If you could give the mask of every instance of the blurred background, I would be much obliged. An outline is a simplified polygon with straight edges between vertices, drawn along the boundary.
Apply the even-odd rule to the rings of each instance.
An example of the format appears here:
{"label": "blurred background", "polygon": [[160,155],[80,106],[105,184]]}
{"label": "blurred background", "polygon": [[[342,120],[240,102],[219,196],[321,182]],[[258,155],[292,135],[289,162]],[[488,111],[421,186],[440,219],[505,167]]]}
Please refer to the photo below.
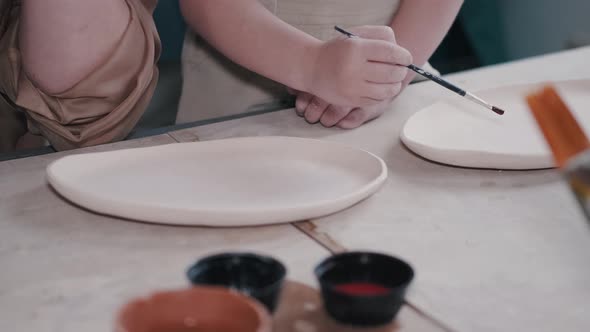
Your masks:
{"label": "blurred background", "polygon": [[[465,0],[464,4],[458,18],[447,36],[431,59],[431,64],[443,74],[466,70],[573,48],[590,45],[590,0]],[[163,45],[163,53],[159,64],[161,76],[153,101],[137,128],[136,133],[152,132],[156,129],[174,124],[181,87],[180,62],[184,33],[186,27],[181,16],[177,0],[160,1],[154,15],[157,27],[160,33]]]}
{"label": "blurred background", "polygon": [[441,72],[446,73],[499,63],[583,46],[590,45],[590,0],[565,0],[561,1],[539,0],[465,0],[464,4],[457,20],[449,33],[431,60]]}

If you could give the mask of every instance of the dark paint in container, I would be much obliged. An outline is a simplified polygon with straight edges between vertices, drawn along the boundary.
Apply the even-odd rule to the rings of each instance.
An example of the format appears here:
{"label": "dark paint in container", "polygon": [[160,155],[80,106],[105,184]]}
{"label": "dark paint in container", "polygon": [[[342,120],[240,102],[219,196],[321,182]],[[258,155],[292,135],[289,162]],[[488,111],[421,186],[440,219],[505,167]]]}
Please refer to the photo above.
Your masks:
{"label": "dark paint in container", "polygon": [[203,258],[190,267],[187,272],[187,277],[193,285],[218,285],[234,289],[257,300],[263,304],[270,312],[274,312],[276,308],[286,274],[286,268],[282,263],[272,257],[260,255],[252,253],[224,253]]}

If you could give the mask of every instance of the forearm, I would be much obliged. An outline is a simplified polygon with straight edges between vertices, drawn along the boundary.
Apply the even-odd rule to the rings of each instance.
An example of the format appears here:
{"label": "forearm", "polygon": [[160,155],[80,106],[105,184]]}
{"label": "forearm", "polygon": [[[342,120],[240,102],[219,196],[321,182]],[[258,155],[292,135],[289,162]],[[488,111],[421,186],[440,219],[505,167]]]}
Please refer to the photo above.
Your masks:
{"label": "forearm", "polygon": [[[416,65],[421,66],[426,63],[438,46],[448,31],[456,17],[463,2],[462,0],[402,0],[400,7],[393,20],[392,27],[395,31],[397,43],[401,46],[409,50],[412,55]],[[414,77],[414,73],[409,70],[408,77],[403,81],[407,84]]]}
{"label": "forearm", "polygon": [[22,6],[19,30],[19,46],[22,56],[22,65],[28,77],[46,93],[58,93],[67,90],[84,78],[110,54],[124,32],[129,22],[129,10],[124,0],[50,0],[22,0]]}
{"label": "forearm", "polygon": [[313,70],[314,54],[321,42],[313,37],[283,22],[265,8],[256,0],[181,0],[180,4],[184,16],[189,25],[211,44],[233,61],[247,68],[264,76],[298,90],[306,91],[309,85],[308,81],[311,76],[310,71]]}

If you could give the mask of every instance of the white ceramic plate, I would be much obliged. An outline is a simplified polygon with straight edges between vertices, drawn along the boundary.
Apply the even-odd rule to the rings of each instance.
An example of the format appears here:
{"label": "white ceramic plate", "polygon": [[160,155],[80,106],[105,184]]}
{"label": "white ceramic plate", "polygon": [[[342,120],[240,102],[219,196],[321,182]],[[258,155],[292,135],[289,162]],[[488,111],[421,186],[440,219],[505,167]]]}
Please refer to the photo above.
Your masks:
{"label": "white ceramic plate", "polygon": [[81,206],[100,213],[148,222],[185,225],[238,226],[288,222],[318,217],[342,210],[366,198],[376,192],[387,176],[387,169],[383,161],[371,153],[327,141],[285,137],[250,137],[191,143],[185,143],[117,151],[67,156],[50,164],[47,169],[47,180],[65,198]]}
{"label": "white ceramic plate", "polygon": [[[505,109],[506,113],[500,116],[459,96],[446,99],[425,108],[413,115],[404,126],[401,136],[402,141],[410,150],[427,159],[446,164],[467,167],[501,169],[536,169],[549,168],[554,166],[551,152],[528,107],[525,100],[527,94],[541,88],[544,83],[502,87],[478,92],[476,94],[491,103]],[[590,80],[576,80],[552,83],[557,89],[588,134],[590,134]]]}

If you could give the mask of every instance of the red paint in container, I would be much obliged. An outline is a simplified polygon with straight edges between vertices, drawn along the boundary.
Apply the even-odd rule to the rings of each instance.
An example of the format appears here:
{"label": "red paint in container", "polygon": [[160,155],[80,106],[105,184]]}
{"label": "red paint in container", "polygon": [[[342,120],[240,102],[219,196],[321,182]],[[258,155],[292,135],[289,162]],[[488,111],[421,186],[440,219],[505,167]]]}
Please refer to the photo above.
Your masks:
{"label": "red paint in container", "polygon": [[350,283],[339,284],[334,287],[337,292],[344,293],[348,295],[357,296],[375,296],[387,294],[390,290],[390,289],[381,285],[373,283],[365,282],[354,282]]}

